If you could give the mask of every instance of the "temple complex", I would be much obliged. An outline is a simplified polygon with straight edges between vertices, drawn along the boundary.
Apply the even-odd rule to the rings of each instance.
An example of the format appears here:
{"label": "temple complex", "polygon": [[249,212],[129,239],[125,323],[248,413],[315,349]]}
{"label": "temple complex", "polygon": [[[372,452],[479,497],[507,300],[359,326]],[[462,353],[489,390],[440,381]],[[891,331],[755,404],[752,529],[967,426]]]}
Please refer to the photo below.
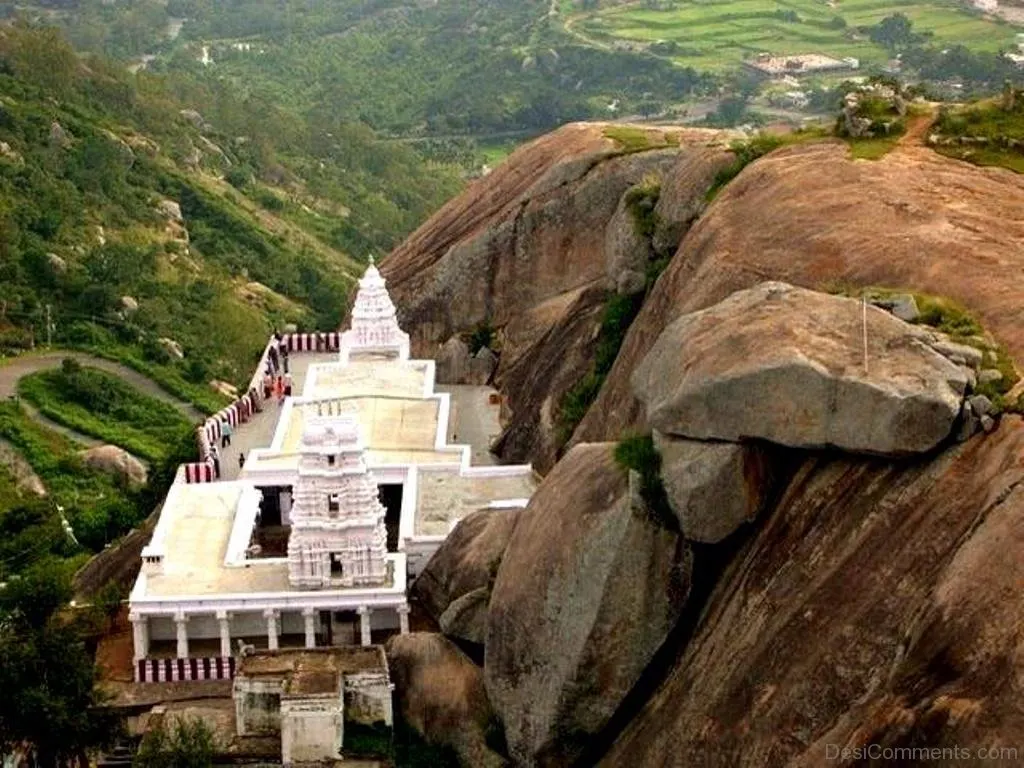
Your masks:
{"label": "temple complex", "polygon": [[[251,652],[367,645],[383,641],[390,633],[410,631],[406,587],[463,516],[478,509],[501,510],[525,506],[537,484],[530,466],[470,465],[471,446],[450,441],[451,394],[435,391],[434,361],[410,359],[409,337],[400,327],[383,279],[372,263],[359,283],[349,329],[339,333],[295,334],[270,340],[248,394],[198,428],[203,463],[182,467],[166,498],[130,599],[136,680],[145,681],[235,678],[239,647]],[[291,396],[267,397],[261,384],[268,374],[286,373],[293,386]],[[219,456],[213,452],[225,421],[233,425],[233,442],[248,442],[248,448],[226,447]]]}

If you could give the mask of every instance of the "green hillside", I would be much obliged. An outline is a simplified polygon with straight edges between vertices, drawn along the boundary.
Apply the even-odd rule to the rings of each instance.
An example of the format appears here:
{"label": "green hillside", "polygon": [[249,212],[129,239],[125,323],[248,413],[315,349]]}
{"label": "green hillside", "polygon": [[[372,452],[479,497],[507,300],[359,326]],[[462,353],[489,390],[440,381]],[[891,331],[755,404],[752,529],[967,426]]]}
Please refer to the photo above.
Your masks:
{"label": "green hillside", "polygon": [[[308,126],[265,104],[240,97],[224,86],[215,94],[183,77],[129,74],[120,66],[94,56],[79,57],[55,32],[12,26],[0,31],[0,349],[27,348],[51,336],[54,344],[92,348],[141,368],[202,408],[216,408],[205,384],[212,378],[243,382],[273,326],[287,323],[328,328],[337,324],[358,265],[369,253],[387,250],[460,187],[454,170],[425,164],[411,148],[378,142],[367,127],[328,118]],[[192,98],[207,105],[202,114],[189,108]]]}

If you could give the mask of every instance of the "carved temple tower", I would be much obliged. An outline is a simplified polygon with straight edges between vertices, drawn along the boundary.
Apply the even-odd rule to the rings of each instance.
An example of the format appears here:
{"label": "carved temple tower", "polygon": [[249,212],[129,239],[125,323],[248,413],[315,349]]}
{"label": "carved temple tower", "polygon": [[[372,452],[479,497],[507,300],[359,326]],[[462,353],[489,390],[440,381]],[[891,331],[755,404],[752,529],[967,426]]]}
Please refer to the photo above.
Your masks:
{"label": "carved temple tower", "polygon": [[369,474],[363,457],[364,447],[360,439],[358,422],[353,415],[310,418],[303,435],[291,517],[292,527],[288,544],[289,581],[293,587],[304,589],[331,589],[380,585],[387,582],[385,508],[379,501],[377,486]]}
{"label": "carved temple tower", "polygon": [[373,353],[395,355],[400,359],[407,359],[409,355],[409,336],[399,328],[396,311],[385,286],[385,281],[371,260],[369,266],[361,279],[352,311],[350,329],[342,334],[340,349],[341,360],[346,361],[352,353]]}

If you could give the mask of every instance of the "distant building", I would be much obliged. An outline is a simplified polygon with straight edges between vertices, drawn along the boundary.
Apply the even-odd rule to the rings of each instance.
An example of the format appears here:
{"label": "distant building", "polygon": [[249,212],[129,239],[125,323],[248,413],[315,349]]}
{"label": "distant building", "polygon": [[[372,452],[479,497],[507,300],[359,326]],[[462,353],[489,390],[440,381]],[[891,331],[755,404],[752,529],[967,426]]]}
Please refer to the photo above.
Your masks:
{"label": "distant building", "polygon": [[764,75],[773,77],[785,75],[793,76],[830,71],[850,70],[859,68],[859,60],[852,57],[847,57],[839,59],[820,54],[805,54],[785,56],[775,56],[769,53],[760,53],[753,59],[745,62],[746,66]]}

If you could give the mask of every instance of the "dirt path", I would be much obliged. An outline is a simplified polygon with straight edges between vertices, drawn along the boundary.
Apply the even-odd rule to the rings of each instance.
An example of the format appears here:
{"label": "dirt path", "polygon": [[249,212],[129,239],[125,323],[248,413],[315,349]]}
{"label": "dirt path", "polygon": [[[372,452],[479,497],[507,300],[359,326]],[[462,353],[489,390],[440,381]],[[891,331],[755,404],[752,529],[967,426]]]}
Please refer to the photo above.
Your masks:
{"label": "dirt path", "polygon": [[897,148],[901,151],[912,152],[924,149],[931,151],[927,146],[926,141],[932,126],[937,118],[935,110],[930,104],[928,113],[922,114],[916,114],[909,116],[905,133],[898,139]]}
{"label": "dirt path", "polygon": [[[69,351],[55,351],[39,354],[32,354],[15,358],[0,366],[0,400],[17,396],[17,385],[20,379],[30,374],[59,367],[64,359],[71,358],[83,364],[111,373],[140,391],[175,407],[188,419],[197,424],[206,417],[192,405],[181,401],[164,390],[152,380],[124,365],[84,353]],[[57,423],[40,413],[28,403],[22,400],[21,406],[29,416],[46,427],[67,437],[87,447],[92,447],[104,444],[101,440],[83,434]]]}

